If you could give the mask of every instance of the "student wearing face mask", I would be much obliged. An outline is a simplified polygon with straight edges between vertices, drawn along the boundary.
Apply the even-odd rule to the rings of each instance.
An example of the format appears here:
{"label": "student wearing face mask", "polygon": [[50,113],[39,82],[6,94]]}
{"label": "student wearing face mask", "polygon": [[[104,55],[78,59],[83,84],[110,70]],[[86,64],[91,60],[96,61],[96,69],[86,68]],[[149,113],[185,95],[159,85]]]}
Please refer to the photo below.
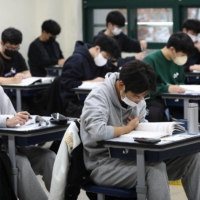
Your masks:
{"label": "student wearing face mask", "polygon": [[95,42],[94,46],[78,41],[76,42],[75,49],[72,56],[68,58],[63,67],[60,83],[60,95],[63,105],[66,110],[66,115],[73,117],[80,117],[83,102],[79,102],[77,95],[70,89],[80,86],[84,82],[88,81],[97,82],[103,82],[105,76],[107,72],[114,72],[118,71],[118,67],[114,65],[108,65],[107,63],[108,59],[116,60],[119,55],[119,49],[118,45],[114,39],[106,36],[100,38]]}
{"label": "student wearing face mask", "polygon": [[41,28],[42,28],[42,32],[39,38],[36,39],[30,44],[28,52],[28,61],[32,75],[38,77],[43,77],[47,75],[47,73],[45,69],[45,67],[53,65],[58,65],[63,66],[64,63],[66,59],[64,59],[62,52],[58,43],[56,40],[57,35],[61,32],[61,28],[59,24],[56,22],[52,20],[48,20],[44,21]]}
{"label": "student wearing face mask", "polygon": [[[156,88],[156,77],[152,67],[142,61],[137,60],[125,64],[119,73],[110,73],[106,75],[105,81],[101,86],[97,87],[91,91],[84,103],[83,111],[81,117],[80,134],[83,145],[84,161],[86,168],[90,173],[90,179],[97,185],[130,189],[135,188],[137,183],[137,171],[136,162],[120,159],[110,158],[109,155],[108,149],[98,144],[98,141],[101,141],[121,136],[128,133],[136,128],[139,123],[146,122],[145,118],[146,112],[146,104],[144,100],[145,97],[150,91],[155,92]],[[187,155],[154,163],[146,163],[145,172],[146,170],[145,176],[147,189],[147,200],[171,200],[168,180],[177,180],[181,178],[188,199],[200,199],[200,175],[199,171],[200,157],[198,152],[196,153]],[[135,101],[136,105],[131,103]]]}
{"label": "student wearing face mask", "polygon": [[2,61],[1,67],[3,72],[0,76],[0,84],[4,84],[19,83],[21,82],[21,80],[26,78],[31,77],[31,75],[30,71],[29,71],[24,58],[23,57],[18,51],[20,49],[20,45],[22,41],[22,33],[18,30],[14,28],[7,28],[2,32],[1,39],[1,46],[0,57]]}
{"label": "student wearing face mask", "polygon": [[[188,57],[194,50],[194,46],[193,42],[190,37],[186,34],[181,32],[177,32],[172,34],[169,39],[165,47],[160,50],[158,50],[147,55],[143,60],[151,66],[154,70],[156,74],[157,80],[157,86],[156,93],[150,95],[150,99],[147,102],[147,107],[149,111],[147,117],[148,121],[153,122],[157,122],[166,121],[165,112],[164,114],[165,106],[164,101],[161,97],[157,96],[160,93],[167,93],[165,92],[174,93],[184,93],[185,91],[184,89],[178,86],[179,85],[185,83],[185,77],[183,65],[186,63]],[[173,107],[173,112],[171,109],[171,115],[177,108]]]}
{"label": "student wearing face mask", "polygon": [[200,21],[196,19],[188,19],[186,20],[185,20],[182,26],[182,31],[187,34],[189,35],[192,40],[194,44],[195,49],[194,53],[190,56],[189,56],[187,61],[184,66],[185,71],[187,72],[191,71],[196,70],[200,71],[200,42],[198,40],[198,35],[200,32]]}
{"label": "student wearing face mask", "polygon": [[137,59],[141,60],[145,56],[145,52],[141,52],[147,49],[147,44],[145,40],[138,41],[138,40],[130,38],[125,34],[122,31],[122,29],[125,25],[125,19],[123,15],[118,11],[113,11],[109,13],[106,18],[106,24],[107,28],[106,29],[101,31],[94,37],[94,41],[100,37],[104,36],[105,35],[113,38],[118,42],[120,49],[121,52],[126,52],[130,53],[134,52],[139,53],[135,55],[137,56],[125,57],[127,58],[121,58],[121,55],[118,59],[118,65],[121,66],[125,63],[129,61],[131,61]]}

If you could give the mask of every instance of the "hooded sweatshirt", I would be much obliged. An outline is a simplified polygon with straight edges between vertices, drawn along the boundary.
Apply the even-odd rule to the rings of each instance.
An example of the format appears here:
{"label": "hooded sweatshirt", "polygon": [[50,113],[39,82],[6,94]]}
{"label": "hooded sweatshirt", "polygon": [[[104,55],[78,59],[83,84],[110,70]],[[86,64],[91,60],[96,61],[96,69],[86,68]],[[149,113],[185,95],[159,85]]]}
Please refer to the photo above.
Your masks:
{"label": "hooded sweatshirt", "polygon": [[1,96],[0,105],[0,127],[2,128],[6,127],[6,120],[8,117],[8,115],[14,115],[16,113],[10,100],[6,94],[5,94],[3,89],[0,85],[0,98]]}
{"label": "hooded sweatshirt", "polygon": [[94,79],[98,77],[102,77],[104,78],[108,71],[109,72],[114,72],[118,71],[118,67],[105,65],[106,66],[99,67],[95,64],[94,59],[90,54],[88,50],[92,47],[91,45],[78,41],[77,43],[76,41],[75,49],[72,56],[68,58],[63,67],[60,84],[60,95],[64,106],[67,106],[67,103],[70,102],[77,101],[78,99],[76,93],[70,90],[81,85],[83,81],[90,80]]}
{"label": "hooded sweatshirt", "polygon": [[108,149],[101,146],[96,143],[99,141],[105,140],[113,138],[114,134],[114,130],[113,126],[119,127],[120,126],[125,126],[128,117],[134,118],[140,114],[141,114],[140,122],[146,122],[145,118],[146,112],[146,103],[143,99],[136,107],[127,106],[127,108],[123,108],[118,98],[115,86],[116,81],[119,79],[119,73],[109,73],[106,75],[105,82],[94,88],[89,94],[84,103],[84,106],[82,111],[80,132],[84,148],[84,160],[86,167],[86,169],[90,171],[101,164],[105,163],[109,159]]}
{"label": "hooded sweatshirt", "polygon": [[[117,42],[120,48],[120,52],[130,52],[128,53],[137,52],[141,52],[140,42],[137,40],[133,39],[126,35],[122,32],[118,35],[113,37]],[[127,62],[135,60],[135,57],[133,56],[129,57],[123,58],[118,58],[118,66],[123,66],[123,64],[127,63]],[[105,36],[104,31],[105,33],[105,30],[101,30],[94,38],[94,42],[95,41],[100,37]]]}

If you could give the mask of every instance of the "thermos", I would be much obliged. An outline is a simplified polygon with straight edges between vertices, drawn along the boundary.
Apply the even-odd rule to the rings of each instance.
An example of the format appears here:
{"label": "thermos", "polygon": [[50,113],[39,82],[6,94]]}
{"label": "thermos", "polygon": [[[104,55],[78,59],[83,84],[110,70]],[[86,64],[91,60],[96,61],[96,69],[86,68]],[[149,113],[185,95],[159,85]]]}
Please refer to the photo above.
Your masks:
{"label": "thermos", "polygon": [[188,134],[197,134],[199,133],[198,120],[198,104],[196,103],[189,103],[188,106],[187,110],[188,124]]}

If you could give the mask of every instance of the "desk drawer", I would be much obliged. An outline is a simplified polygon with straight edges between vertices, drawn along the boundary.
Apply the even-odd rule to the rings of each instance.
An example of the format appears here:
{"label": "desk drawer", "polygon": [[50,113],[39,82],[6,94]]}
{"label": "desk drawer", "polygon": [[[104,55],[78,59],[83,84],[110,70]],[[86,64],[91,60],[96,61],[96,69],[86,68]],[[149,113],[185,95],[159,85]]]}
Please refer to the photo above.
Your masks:
{"label": "desk drawer", "polygon": [[[199,151],[199,147],[200,143],[196,143],[196,144],[189,145],[185,147],[185,146],[174,149],[157,152],[155,151],[145,151],[145,161],[150,162],[157,162],[172,158],[173,158],[187,154],[187,152],[194,153]],[[136,160],[136,150],[128,150],[128,151],[124,149],[110,148],[110,154],[112,158],[117,158],[129,160]]]}

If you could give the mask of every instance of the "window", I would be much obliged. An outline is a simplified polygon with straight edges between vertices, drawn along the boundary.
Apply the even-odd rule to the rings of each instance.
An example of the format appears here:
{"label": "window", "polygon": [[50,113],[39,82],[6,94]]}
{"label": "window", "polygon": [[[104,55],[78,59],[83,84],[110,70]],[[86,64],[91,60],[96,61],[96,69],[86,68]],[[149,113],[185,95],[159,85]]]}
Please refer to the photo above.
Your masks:
{"label": "window", "polygon": [[161,8],[153,9],[155,8],[151,8],[149,9],[137,9],[137,31],[138,39],[141,40],[145,40],[148,42],[167,42],[168,38],[169,38],[173,31],[172,11],[172,9],[166,8]]}
{"label": "window", "polygon": [[[106,29],[106,17],[109,12],[117,10],[123,14],[125,18],[127,20],[127,10],[125,9],[118,9],[112,8],[114,9],[94,9],[93,12],[94,19],[93,20],[94,24],[93,25],[94,29],[93,30],[93,36],[97,35],[101,30]],[[126,22],[126,26],[124,28],[123,26],[123,31],[126,35],[127,33],[127,21]]]}

